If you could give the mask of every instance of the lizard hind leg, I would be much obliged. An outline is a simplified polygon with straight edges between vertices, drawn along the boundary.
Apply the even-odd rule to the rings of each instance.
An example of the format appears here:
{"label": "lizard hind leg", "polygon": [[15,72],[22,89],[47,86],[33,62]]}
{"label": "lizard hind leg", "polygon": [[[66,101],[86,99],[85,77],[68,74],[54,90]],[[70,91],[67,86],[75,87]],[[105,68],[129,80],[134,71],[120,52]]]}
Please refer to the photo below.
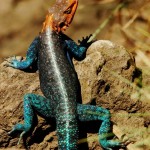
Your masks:
{"label": "lizard hind leg", "polygon": [[112,140],[108,140],[108,137],[112,136],[112,133],[110,131],[111,129],[110,114],[109,110],[105,109],[105,108],[89,105],[78,104],[77,109],[78,117],[80,121],[88,121],[101,120],[102,122],[102,123],[99,129],[99,141],[103,148],[107,150],[112,150],[112,148],[119,147],[123,145],[118,141]]}
{"label": "lizard hind leg", "polygon": [[24,135],[30,131],[32,131],[37,124],[37,116],[35,112],[35,110],[44,117],[50,117],[52,113],[52,111],[50,107],[52,105],[48,104],[50,103],[50,101],[46,99],[46,98],[39,95],[31,94],[26,94],[24,97],[23,103],[24,113],[24,123],[22,124],[19,123],[15,125],[11,131],[7,133],[11,135],[12,134],[18,132],[16,131],[21,131],[20,137],[18,143],[19,144]]}

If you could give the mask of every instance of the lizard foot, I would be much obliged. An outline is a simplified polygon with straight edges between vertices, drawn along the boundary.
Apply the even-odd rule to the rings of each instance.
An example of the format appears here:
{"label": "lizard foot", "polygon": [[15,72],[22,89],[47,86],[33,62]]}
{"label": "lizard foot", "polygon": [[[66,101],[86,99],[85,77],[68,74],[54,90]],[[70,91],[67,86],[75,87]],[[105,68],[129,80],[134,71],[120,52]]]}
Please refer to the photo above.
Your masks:
{"label": "lizard foot", "polygon": [[78,40],[78,43],[81,45],[79,46],[83,46],[87,48],[95,41],[89,41],[92,36],[92,34],[90,34],[90,35],[85,37],[85,39],[83,36],[82,40]]}
{"label": "lizard foot", "polygon": [[8,136],[9,134],[10,136],[15,133],[19,131],[22,131],[20,135],[19,139],[17,143],[17,145],[19,145],[21,140],[22,140],[24,135],[30,130],[30,127],[27,127],[22,124],[16,124],[11,131],[8,132]]}
{"label": "lizard foot", "polygon": [[113,150],[113,149],[118,147],[119,148],[124,148],[125,146],[123,143],[118,140],[109,140],[107,141],[105,140],[100,142],[102,146],[105,150]]}
{"label": "lizard foot", "polygon": [[121,148],[126,149],[127,145],[131,143],[133,143],[133,141],[129,141],[129,139],[125,138],[125,135],[122,135],[120,140],[116,139],[118,137],[114,136],[113,140],[107,140],[109,141],[103,140],[100,142],[101,144],[105,149],[106,150],[113,150],[115,148]]}
{"label": "lizard foot", "polygon": [[16,56],[12,56],[14,57],[11,57],[7,59],[4,60],[8,62],[7,63],[3,65],[6,67],[9,67],[18,68],[18,63],[20,63],[23,59],[23,57],[22,57],[19,59],[16,58]]}
{"label": "lizard foot", "polygon": [[135,142],[130,140],[126,137],[125,133],[124,135],[121,136],[121,141],[123,142],[121,142],[124,148],[125,147],[129,144],[132,143],[133,143]]}
{"label": "lizard foot", "polygon": [[17,145],[19,145],[21,140],[22,140],[23,136],[26,132],[24,130],[20,135]]}
{"label": "lizard foot", "polygon": [[[23,139],[23,135],[27,132],[23,131],[20,135],[19,139],[17,143],[17,145],[19,145],[21,140]],[[10,130],[12,131],[8,132],[9,136],[10,135],[16,130]]]}
{"label": "lizard foot", "polygon": [[102,137],[101,137],[100,141],[99,141],[102,146],[105,150],[113,150],[115,148],[121,148],[126,149],[126,147],[129,143],[128,139],[125,139],[123,135],[123,138],[122,136],[120,140],[116,137],[118,136],[113,136],[113,139],[112,140],[108,140],[104,137],[106,136]]}

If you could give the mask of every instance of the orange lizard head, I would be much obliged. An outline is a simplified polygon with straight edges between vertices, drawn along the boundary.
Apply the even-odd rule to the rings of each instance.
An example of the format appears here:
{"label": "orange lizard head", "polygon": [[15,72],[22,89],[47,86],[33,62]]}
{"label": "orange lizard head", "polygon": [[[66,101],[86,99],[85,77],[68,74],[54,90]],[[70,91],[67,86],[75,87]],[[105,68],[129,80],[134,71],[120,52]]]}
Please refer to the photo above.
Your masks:
{"label": "orange lizard head", "polygon": [[77,8],[78,4],[78,0],[56,0],[56,2],[54,6],[50,9],[49,8],[48,15],[47,14],[46,19],[44,23],[43,22],[43,27],[42,31],[44,31],[47,27],[51,27],[50,28],[58,33],[62,31],[65,31],[66,29],[70,24],[71,23]]}

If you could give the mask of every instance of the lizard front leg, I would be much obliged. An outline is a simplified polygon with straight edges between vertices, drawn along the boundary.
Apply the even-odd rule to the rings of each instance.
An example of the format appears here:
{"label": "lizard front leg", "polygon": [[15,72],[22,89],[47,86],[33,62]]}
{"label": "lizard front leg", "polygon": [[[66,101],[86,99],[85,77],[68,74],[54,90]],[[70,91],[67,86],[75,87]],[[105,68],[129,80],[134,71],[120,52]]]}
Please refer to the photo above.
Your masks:
{"label": "lizard front leg", "polygon": [[22,70],[27,68],[31,66],[33,62],[37,60],[37,56],[39,45],[39,37],[36,37],[33,41],[28,49],[26,57],[26,60],[17,60],[16,57],[12,57],[11,60],[7,61],[10,63],[5,65],[5,66],[10,67],[12,67],[18,69],[22,69]]}
{"label": "lizard front leg", "polygon": [[79,45],[78,45],[72,40],[65,40],[65,41],[67,45],[68,50],[72,55],[74,58],[79,60],[84,59],[86,52],[87,48],[93,43],[93,41],[89,42],[88,41],[92,35],[88,36],[87,37],[82,39],[81,41],[79,40],[78,39]]}
{"label": "lizard front leg", "polygon": [[32,131],[36,125],[35,122],[37,123],[37,116],[35,112],[35,110],[42,116],[46,118],[53,117],[53,114],[52,105],[49,99],[46,99],[46,98],[39,95],[31,94],[26,94],[24,97],[23,105],[24,109],[24,124],[19,124],[21,123],[16,124],[13,128],[9,133],[10,135],[15,132],[20,131],[21,131],[20,137],[18,143],[19,145],[21,138],[22,140],[23,135],[29,132],[30,131]]}
{"label": "lizard front leg", "polygon": [[88,105],[78,104],[77,107],[77,111],[79,120],[82,121],[88,121],[101,120],[102,122],[101,126],[99,130],[99,141],[103,148],[107,150],[112,150],[112,149],[117,147],[121,147],[124,145],[121,142],[113,140],[108,140],[109,135],[111,135],[110,131],[111,129],[110,114],[109,110],[106,109],[101,107],[91,106],[93,105]]}

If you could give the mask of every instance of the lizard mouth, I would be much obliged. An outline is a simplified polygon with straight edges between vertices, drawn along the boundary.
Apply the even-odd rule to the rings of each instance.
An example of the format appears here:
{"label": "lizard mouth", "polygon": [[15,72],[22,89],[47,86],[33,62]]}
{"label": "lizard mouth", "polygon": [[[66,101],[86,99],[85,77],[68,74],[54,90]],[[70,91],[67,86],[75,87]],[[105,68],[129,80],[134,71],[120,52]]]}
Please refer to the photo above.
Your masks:
{"label": "lizard mouth", "polygon": [[69,26],[70,25],[65,22],[61,22],[59,25],[60,30],[66,30]]}

